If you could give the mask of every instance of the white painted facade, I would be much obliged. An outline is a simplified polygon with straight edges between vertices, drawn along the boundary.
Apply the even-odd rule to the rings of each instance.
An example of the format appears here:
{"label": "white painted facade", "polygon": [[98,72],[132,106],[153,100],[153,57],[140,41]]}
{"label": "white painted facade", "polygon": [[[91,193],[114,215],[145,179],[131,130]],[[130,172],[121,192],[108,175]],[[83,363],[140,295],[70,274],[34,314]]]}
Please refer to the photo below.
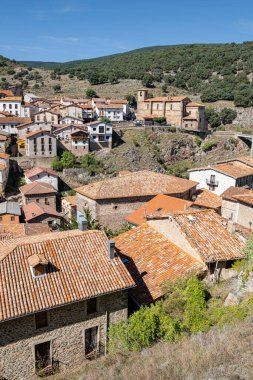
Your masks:
{"label": "white painted facade", "polygon": [[235,200],[229,199],[223,199],[222,202],[221,213],[222,217],[223,217],[229,220],[233,223],[237,223],[242,226],[251,229],[253,228],[253,206],[251,205],[246,204],[238,200],[234,199]]}
{"label": "white painted facade", "polygon": [[21,108],[22,98],[20,97],[8,97],[0,99],[0,112],[4,111],[7,112],[8,112],[16,116],[21,116]]}
{"label": "white painted facade", "polygon": [[96,116],[99,118],[103,118],[103,117],[107,118],[112,122],[117,122],[122,121],[124,120],[124,116],[123,107],[121,108],[114,108],[112,105],[109,109],[108,107],[104,108],[99,106],[96,106],[95,109]]}
{"label": "white painted facade", "polygon": [[214,192],[215,194],[220,195],[230,187],[232,186],[236,186],[236,179],[210,168],[210,169],[197,170],[189,171],[189,179],[198,182],[197,188],[200,189],[204,188]]}
{"label": "white painted facade", "polygon": [[113,130],[111,125],[110,124],[97,122],[98,123],[93,123],[89,125],[88,126],[88,130],[90,138],[90,142],[97,142],[95,143],[101,142],[105,142],[112,143],[112,136]]}
{"label": "white painted facade", "polygon": [[25,180],[27,184],[28,184],[35,181],[45,183],[47,183],[51,185],[58,191],[58,177],[53,175],[46,172],[41,172],[43,173],[39,173],[39,174],[29,178],[25,176]]}
{"label": "white painted facade", "polygon": [[78,118],[70,116],[67,116],[63,117],[63,118],[59,120],[59,124],[83,124],[83,122],[82,118]]}

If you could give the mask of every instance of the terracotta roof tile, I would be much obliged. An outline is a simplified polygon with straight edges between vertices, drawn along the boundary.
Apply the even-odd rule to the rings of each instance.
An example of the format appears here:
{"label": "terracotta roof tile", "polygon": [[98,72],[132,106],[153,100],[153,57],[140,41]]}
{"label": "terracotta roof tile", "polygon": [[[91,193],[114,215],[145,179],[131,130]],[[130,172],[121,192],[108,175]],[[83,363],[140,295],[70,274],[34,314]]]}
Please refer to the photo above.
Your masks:
{"label": "terracotta roof tile", "polygon": [[27,117],[18,117],[15,116],[11,117],[5,117],[0,119],[0,124],[21,124],[28,123],[32,122],[31,118]]}
{"label": "terracotta roof tile", "polygon": [[219,209],[221,208],[222,198],[216,194],[206,189],[201,189],[196,192],[197,199],[193,202],[193,206],[195,205],[201,207],[209,208],[218,210]]}
{"label": "terracotta roof tile", "polygon": [[230,186],[226,191],[222,193],[221,197],[224,199],[230,200],[234,200],[234,196],[236,195],[247,194],[251,194],[251,192],[247,186],[245,187],[238,187]]}
{"label": "terracotta roof tile", "polygon": [[10,155],[2,152],[0,152],[0,158],[5,159],[9,159],[10,157]]}
{"label": "terracotta roof tile", "polygon": [[198,252],[201,258],[206,262],[210,262],[230,260],[237,259],[246,257],[243,251],[245,244],[240,239],[237,234],[232,234],[228,231],[227,226],[224,225],[223,220],[214,210],[203,210],[201,211],[193,211],[178,213],[178,215],[173,215],[172,218],[190,243]]}
{"label": "terracotta roof tile", "polygon": [[23,211],[26,223],[34,219],[45,214],[48,215],[53,216],[58,218],[63,216],[61,215],[63,214],[58,213],[54,208],[48,205],[40,204],[35,202],[31,202],[23,206]]}
{"label": "terracotta roof tile", "polygon": [[19,189],[22,194],[26,195],[43,194],[56,193],[57,191],[53,186],[47,183],[34,181],[35,182],[30,183],[20,187]]}
{"label": "terracotta roof tile", "polygon": [[12,223],[8,224],[0,224],[0,241],[4,240],[8,240],[15,239],[27,236],[36,235],[50,232],[49,226],[47,224],[43,223],[30,223],[32,224],[19,223],[17,224]]}
{"label": "terracotta roof tile", "polygon": [[[83,300],[89,298],[133,287],[135,284],[127,270],[122,263],[120,258],[108,259],[108,240],[103,231],[84,231],[73,230],[69,231],[48,234],[29,238],[29,242],[23,238],[10,241],[4,241],[0,243],[0,320],[2,321],[23,316],[29,314]],[[33,278],[29,267],[28,258],[35,254],[40,255],[49,262],[46,268],[46,275],[38,278]],[[16,273],[11,277],[9,273]]]}
{"label": "terracotta roof tile", "polygon": [[89,184],[76,189],[77,193],[82,194],[92,199],[108,199],[129,197],[148,196],[163,194],[172,195],[185,193],[196,186],[197,182],[192,181],[164,174],[157,173],[149,171],[138,171],[140,172],[135,172],[121,176],[111,178]]}
{"label": "terracotta roof tile", "polygon": [[191,102],[187,104],[186,107],[205,107],[205,105],[201,103],[195,102]]}
{"label": "terracotta roof tile", "polygon": [[145,99],[145,101],[152,101],[150,102],[155,101],[179,101],[179,102],[189,98],[182,96],[173,96],[171,97],[157,97]]}
{"label": "terracotta roof tile", "polygon": [[77,204],[77,200],[76,195],[72,196],[66,196],[62,198],[62,200],[66,200],[71,206],[76,206]]}
{"label": "terracotta roof tile", "polygon": [[168,196],[159,194],[151,200],[128,216],[126,218],[127,221],[135,225],[139,225],[147,221],[146,216],[150,214],[157,213],[166,213],[171,212],[177,210],[184,210],[190,207],[192,202],[178,198]]}
{"label": "terracotta roof tile", "polygon": [[27,178],[30,178],[34,176],[38,175],[42,173],[45,173],[58,177],[58,174],[54,170],[46,168],[38,167],[34,167],[34,168],[27,170],[24,173]]}
{"label": "terracotta roof tile", "polygon": [[137,287],[131,290],[130,293],[138,305],[146,304],[154,301],[160,298],[163,294],[161,286],[165,280],[173,280],[184,276],[192,272],[197,272],[206,271],[206,266],[201,261],[194,258],[174,244],[164,236],[145,223],[140,226],[132,229],[132,230],[118,236],[114,239],[116,244],[116,249],[136,283]]}

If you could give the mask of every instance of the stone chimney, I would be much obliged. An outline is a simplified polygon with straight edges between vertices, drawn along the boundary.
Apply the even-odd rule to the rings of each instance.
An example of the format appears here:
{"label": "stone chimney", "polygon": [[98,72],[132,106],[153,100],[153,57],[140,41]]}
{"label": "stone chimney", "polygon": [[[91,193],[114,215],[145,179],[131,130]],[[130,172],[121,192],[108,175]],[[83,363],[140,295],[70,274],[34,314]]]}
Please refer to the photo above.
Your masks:
{"label": "stone chimney", "polygon": [[115,258],[115,242],[113,240],[109,240],[108,243],[108,259],[111,260]]}
{"label": "stone chimney", "polygon": [[228,229],[231,234],[234,234],[235,232],[235,223],[233,221],[229,220],[228,223]]}

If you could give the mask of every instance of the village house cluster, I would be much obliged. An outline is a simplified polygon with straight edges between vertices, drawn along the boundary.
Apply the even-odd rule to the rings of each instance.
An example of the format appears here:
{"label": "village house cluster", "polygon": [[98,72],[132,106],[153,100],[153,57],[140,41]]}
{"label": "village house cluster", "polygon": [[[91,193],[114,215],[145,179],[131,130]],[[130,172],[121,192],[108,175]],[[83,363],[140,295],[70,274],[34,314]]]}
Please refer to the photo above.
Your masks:
{"label": "village house cluster", "polygon": [[[17,188],[19,200],[5,198],[4,190],[10,168],[10,156],[3,151],[0,155],[0,169],[2,184],[0,210],[0,377],[10,380],[25,380],[69,369],[108,352],[108,329],[112,324],[126,320],[130,312],[144,305],[150,305],[164,296],[163,282],[194,274],[211,281],[228,278],[234,274],[232,266],[235,262],[245,257],[244,248],[252,228],[253,182],[253,159],[244,157],[216,164],[211,167],[189,170],[189,180],[146,170],[135,172],[123,171],[112,177],[99,180],[75,188],[64,197],[61,193],[61,179],[59,173],[42,165],[36,165],[24,171],[24,183]],[[42,159],[55,149],[54,140],[72,151],[70,140],[82,136],[89,140],[89,148],[82,149],[79,145],[73,149],[81,155],[96,147],[96,143],[107,149],[112,133],[112,125],[92,120],[96,111],[99,117],[108,117],[110,110],[121,104],[123,112],[127,114],[127,104],[110,100],[94,99],[90,102],[64,99],[57,100],[35,99],[27,93],[24,98],[19,94],[3,92],[0,101],[12,97],[23,99],[12,117],[9,113],[17,108],[6,106],[1,119],[25,117],[34,118],[26,123],[9,125],[8,134],[14,128],[20,145],[24,144],[29,156],[40,155]],[[116,231],[127,222],[127,231],[111,239],[105,234],[109,230]],[[92,229],[87,218],[87,209],[91,218],[101,229]],[[74,229],[68,229],[72,222],[77,223]],[[187,107],[187,101],[182,100],[182,107]],[[7,126],[2,120],[0,126]],[[21,110],[25,106],[27,114]]]}

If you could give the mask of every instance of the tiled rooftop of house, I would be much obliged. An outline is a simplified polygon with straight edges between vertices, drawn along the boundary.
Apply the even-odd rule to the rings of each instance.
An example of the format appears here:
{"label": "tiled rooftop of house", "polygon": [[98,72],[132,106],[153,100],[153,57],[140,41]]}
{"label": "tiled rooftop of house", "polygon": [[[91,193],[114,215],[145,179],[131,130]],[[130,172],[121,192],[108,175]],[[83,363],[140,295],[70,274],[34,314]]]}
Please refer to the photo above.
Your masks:
{"label": "tiled rooftop of house", "polygon": [[158,299],[164,294],[161,286],[165,280],[174,280],[179,277],[193,273],[205,271],[206,267],[201,261],[194,258],[175,245],[163,235],[147,224],[144,224],[118,236],[114,239],[116,244],[116,249],[136,283],[137,287],[131,290],[131,294],[138,305],[146,304],[154,301]]}
{"label": "tiled rooftop of house", "polygon": [[47,194],[52,193],[56,193],[57,191],[52,185],[44,182],[40,182],[34,181],[34,182],[24,185],[19,188],[20,192],[24,195]]}
{"label": "tiled rooftop of house", "polygon": [[188,170],[189,172],[203,170],[209,170],[211,169],[229,176],[235,179],[243,178],[244,177],[253,175],[253,168],[248,165],[241,162],[234,160],[236,161],[230,161],[223,163],[207,166],[208,167],[195,168]]}
{"label": "tiled rooftop of house", "polygon": [[21,124],[28,123],[32,121],[31,118],[27,117],[21,117],[14,116],[10,117],[5,117],[0,119],[0,124]]}
{"label": "tiled rooftop of house", "polygon": [[177,101],[175,102],[179,101],[179,102],[189,98],[182,96],[173,96],[171,97],[157,97],[145,99],[145,101],[150,101],[154,102],[159,101]]}
{"label": "tiled rooftop of house", "polygon": [[63,214],[58,213],[54,208],[48,205],[32,202],[23,206],[23,211],[26,223],[38,217],[46,214],[47,215],[53,216],[58,218],[63,216],[61,215]]}
{"label": "tiled rooftop of house", "polygon": [[212,209],[219,210],[221,207],[222,199],[223,198],[212,192],[206,189],[201,189],[196,192],[196,199],[193,203],[193,206],[203,207]]}
{"label": "tiled rooftop of house", "polygon": [[9,159],[10,157],[10,155],[2,152],[0,152],[0,159]]}
{"label": "tiled rooftop of house", "polygon": [[149,171],[138,171],[140,172],[135,172],[121,176],[111,178],[96,182],[77,188],[76,191],[92,199],[105,199],[122,198],[144,196],[154,196],[160,194],[164,194],[171,195],[184,193],[194,188],[198,184],[196,182],[176,177]]}
{"label": "tiled rooftop of house", "polygon": [[30,224],[22,223],[14,224],[9,223],[11,224],[0,224],[0,241],[7,240],[15,239],[27,236],[49,233],[50,231],[48,224],[42,223],[34,223]]}
{"label": "tiled rooftop of house", "polygon": [[[103,231],[84,231],[73,230],[62,232],[56,232],[39,236],[31,236],[28,243],[26,238],[3,241],[0,244],[0,321],[23,316],[27,314],[61,306],[93,297],[133,287],[135,283],[119,258],[108,260],[108,240]],[[45,275],[37,278],[32,276],[29,264],[29,258],[34,255],[38,255],[48,262]]]}
{"label": "tiled rooftop of house", "polygon": [[178,212],[178,214],[174,214],[172,217],[176,224],[184,235],[193,248],[195,248],[204,262],[210,262],[230,260],[244,258],[245,256],[243,250],[246,245],[242,242],[237,234],[231,234],[228,230],[227,226],[224,223],[223,218],[218,215],[214,210],[199,210],[198,211]]}
{"label": "tiled rooftop of house", "polygon": [[24,173],[25,177],[29,178],[33,178],[31,177],[38,175],[42,173],[46,173],[51,175],[54,176],[58,177],[58,176],[57,172],[51,169],[39,167],[34,167],[34,168],[27,170]]}
{"label": "tiled rooftop of house", "polygon": [[224,199],[230,200],[234,200],[234,196],[239,195],[252,194],[252,192],[247,186],[245,187],[238,187],[230,186],[226,191],[221,194],[221,197]]}
{"label": "tiled rooftop of house", "polygon": [[128,216],[126,218],[127,221],[135,225],[139,225],[147,221],[146,217],[148,214],[161,213],[165,213],[172,212],[178,210],[185,210],[191,206],[192,202],[178,198],[172,197],[165,195],[160,194],[155,197]]}

